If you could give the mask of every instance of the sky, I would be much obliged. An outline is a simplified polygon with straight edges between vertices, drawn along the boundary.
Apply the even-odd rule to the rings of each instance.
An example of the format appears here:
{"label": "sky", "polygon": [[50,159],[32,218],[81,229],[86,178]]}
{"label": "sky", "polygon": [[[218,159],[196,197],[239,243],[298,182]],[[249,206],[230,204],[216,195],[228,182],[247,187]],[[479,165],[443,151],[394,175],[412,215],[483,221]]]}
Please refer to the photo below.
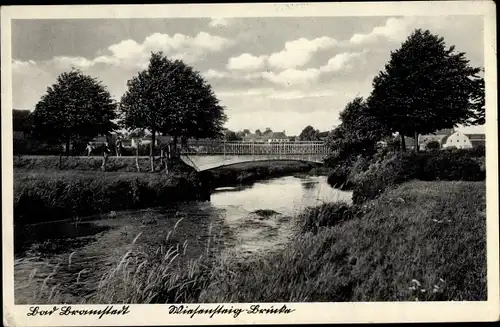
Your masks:
{"label": "sky", "polygon": [[[141,70],[146,68],[151,51],[162,51],[170,58],[183,60],[200,72],[212,86],[216,95],[226,109],[228,120],[225,127],[234,130],[270,128],[274,131],[285,131],[287,135],[297,135],[307,124],[324,132],[339,124],[339,112],[356,96],[369,96],[372,80],[390,59],[390,52],[398,48],[415,28],[427,29],[443,37],[447,45],[455,45],[458,52],[465,52],[472,66],[480,67],[484,66],[483,27],[483,16],[396,16],[390,17],[374,16],[370,17],[294,17],[226,18],[112,19],[74,19],[12,20],[12,70],[13,108],[32,110],[49,85],[54,84],[58,75],[74,67],[101,80],[117,102],[126,90],[126,83]],[[460,128],[463,132],[484,133],[484,126]]]}

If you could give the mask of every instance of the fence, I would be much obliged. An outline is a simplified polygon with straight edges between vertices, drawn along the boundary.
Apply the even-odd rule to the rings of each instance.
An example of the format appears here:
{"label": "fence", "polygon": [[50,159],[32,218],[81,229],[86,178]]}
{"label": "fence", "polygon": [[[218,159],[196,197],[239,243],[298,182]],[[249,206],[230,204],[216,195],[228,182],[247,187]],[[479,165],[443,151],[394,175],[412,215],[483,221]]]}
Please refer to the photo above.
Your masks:
{"label": "fence", "polygon": [[186,146],[182,148],[181,153],[189,155],[266,155],[279,154],[283,155],[290,154],[328,154],[331,152],[324,142],[279,142],[275,143],[239,142],[209,141],[189,141]]}

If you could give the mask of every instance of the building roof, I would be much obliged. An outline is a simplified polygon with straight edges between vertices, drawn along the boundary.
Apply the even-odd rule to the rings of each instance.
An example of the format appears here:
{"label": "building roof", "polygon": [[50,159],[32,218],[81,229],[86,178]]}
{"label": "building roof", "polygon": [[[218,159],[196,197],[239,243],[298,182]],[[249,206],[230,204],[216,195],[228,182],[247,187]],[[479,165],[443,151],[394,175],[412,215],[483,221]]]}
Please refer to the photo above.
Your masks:
{"label": "building roof", "polygon": [[439,135],[449,135],[455,133],[454,128],[449,128],[447,129],[442,129],[438,130],[432,134]]}
{"label": "building roof", "polygon": [[485,140],[485,134],[464,134],[471,140]]}
{"label": "building roof", "polygon": [[269,138],[272,139],[288,139],[288,138],[285,134],[284,132],[274,132],[274,134],[273,132]]}

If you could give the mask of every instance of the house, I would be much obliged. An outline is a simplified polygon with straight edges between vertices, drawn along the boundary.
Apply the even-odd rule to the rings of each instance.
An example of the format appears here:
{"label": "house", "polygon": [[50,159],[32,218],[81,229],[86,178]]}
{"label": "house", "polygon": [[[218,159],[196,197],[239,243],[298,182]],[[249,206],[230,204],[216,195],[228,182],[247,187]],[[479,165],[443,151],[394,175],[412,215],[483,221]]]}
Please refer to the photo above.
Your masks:
{"label": "house", "polygon": [[485,145],[485,134],[465,134],[469,139],[471,143],[474,148],[480,146],[484,147]]}
{"label": "house", "polygon": [[274,132],[268,136],[267,137],[267,142],[270,143],[282,143],[289,142],[289,138],[286,136],[285,131],[281,132]]}
{"label": "house", "polygon": [[423,135],[419,135],[418,139],[419,149],[422,150],[426,150],[427,146],[428,143],[433,142],[438,142],[440,145],[442,147],[447,137],[453,134],[454,133],[454,129],[441,129],[432,134]]}
{"label": "house", "polygon": [[266,138],[264,136],[256,134],[249,134],[242,137],[244,143],[264,143],[266,142]]}
{"label": "house", "polygon": [[459,149],[469,149],[473,147],[473,146],[468,136],[463,133],[459,131],[455,131],[454,133],[450,135],[445,139],[443,141],[442,147],[445,148],[455,147]]}

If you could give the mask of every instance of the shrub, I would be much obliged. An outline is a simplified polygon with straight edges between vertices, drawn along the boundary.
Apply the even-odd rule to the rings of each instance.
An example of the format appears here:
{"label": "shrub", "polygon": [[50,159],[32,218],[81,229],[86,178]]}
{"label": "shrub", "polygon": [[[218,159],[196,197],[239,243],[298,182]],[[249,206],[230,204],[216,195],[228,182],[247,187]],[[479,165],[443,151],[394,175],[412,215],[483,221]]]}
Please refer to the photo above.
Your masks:
{"label": "shrub", "polygon": [[355,213],[355,209],[346,203],[340,202],[336,202],[334,203],[326,203],[322,205],[308,208],[299,215],[299,220],[303,221],[302,232],[311,232],[315,234],[317,233],[320,227],[333,226],[339,223],[353,218]]}
{"label": "shrub", "polygon": [[440,149],[441,146],[439,142],[435,141],[431,141],[426,144],[426,149],[432,151]]}
{"label": "shrub", "polygon": [[460,153],[449,153],[443,152],[435,156],[431,156],[423,159],[422,167],[423,167],[420,179],[429,181],[436,180],[451,180],[480,181],[485,179],[485,173],[481,169],[480,165],[475,161],[467,157]]}
{"label": "shrub", "polygon": [[420,171],[419,157],[412,153],[408,154],[398,152],[386,159],[372,163],[365,172],[358,174],[352,178],[354,186],[353,189],[353,202],[356,204],[362,203],[367,200],[375,198],[383,192],[386,188],[409,180],[418,178]]}

